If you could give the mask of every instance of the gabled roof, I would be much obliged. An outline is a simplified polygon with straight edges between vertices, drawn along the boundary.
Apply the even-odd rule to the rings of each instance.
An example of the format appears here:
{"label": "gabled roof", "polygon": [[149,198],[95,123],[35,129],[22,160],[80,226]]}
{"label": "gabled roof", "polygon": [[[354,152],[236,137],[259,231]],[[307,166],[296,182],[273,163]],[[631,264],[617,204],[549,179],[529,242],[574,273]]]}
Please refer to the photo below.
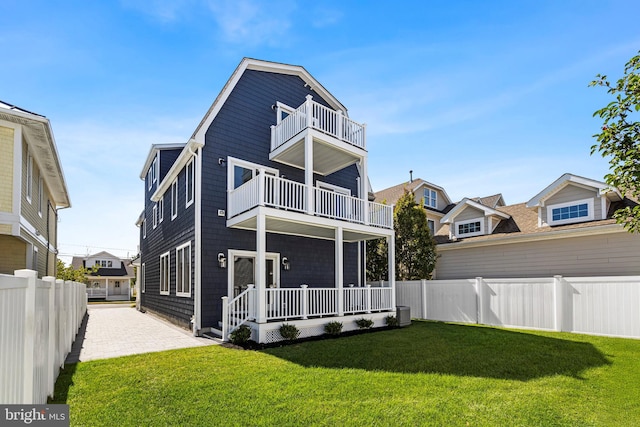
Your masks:
{"label": "gabled roof", "polygon": [[483,211],[484,216],[495,216],[499,217],[503,219],[508,219],[510,216],[507,214],[483,204],[481,204],[468,198],[465,198],[461,201],[443,217],[442,217],[440,221],[442,224],[447,223],[451,223],[456,216],[463,210],[468,206]]}
{"label": "gabled roof", "polygon": [[396,203],[404,193],[405,189],[414,193],[421,187],[424,186],[440,191],[444,197],[447,205],[451,205],[451,200],[445,190],[441,187],[419,178],[412,180],[382,190],[375,193],[376,196],[375,201],[380,203],[384,201],[390,205]]}
{"label": "gabled roof", "polygon": [[168,143],[166,144],[153,144],[150,149],[147,158],[140,174],[140,179],[144,180],[151,164],[159,151],[164,150],[182,149],[185,147],[185,143]]}
{"label": "gabled roof", "polygon": [[71,266],[75,269],[82,267],[86,268],[86,261],[90,258],[97,258],[114,259],[116,262],[113,267],[102,267],[98,269],[96,273],[91,273],[90,276],[95,277],[135,277],[130,260],[120,258],[106,251],[102,251],[97,253],[89,255],[85,257],[79,256],[74,256],[72,259]]}
{"label": "gabled roof", "polygon": [[46,117],[4,102],[0,101],[0,120],[4,120],[21,126],[22,136],[27,141],[29,149],[37,164],[45,182],[51,193],[53,203],[59,208],[66,208],[71,206],[68,190],[50,122]]}
{"label": "gabled roof", "polygon": [[618,201],[623,199],[623,197],[618,190],[603,182],[590,179],[567,173],[565,173],[559,178],[536,195],[525,204],[528,208],[543,206],[545,201],[563,188],[572,183],[584,187],[589,187],[599,191],[601,195],[604,195],[612,201]]}
{"label": "gabled roof", "polygon": [[482,197],[477,197],[470,199],[476,202],[492,208],[496,208],[500,206],[505,206],[504,198],[501,193],[490,196]]}
{"label": "gabled roof", "polygon": [[347,109],[307,71],[304,67],[296,65],[291,65],[244,57],[225,85],[194,132],[191,138],[203,144],[206,141],[204,137],[207,130],[213,121],[240,79],[240,78],[246,70],[253,70],[298,76],[326,101],[335,110],[340,110],[348,117]]}

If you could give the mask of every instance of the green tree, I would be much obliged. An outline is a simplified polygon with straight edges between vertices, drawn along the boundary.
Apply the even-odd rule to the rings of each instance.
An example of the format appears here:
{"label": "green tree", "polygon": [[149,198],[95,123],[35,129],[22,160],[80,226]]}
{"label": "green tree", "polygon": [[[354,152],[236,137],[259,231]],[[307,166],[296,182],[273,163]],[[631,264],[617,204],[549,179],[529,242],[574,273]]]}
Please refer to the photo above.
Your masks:
{"label": "green tree", "polygon": [[58,258],[56,261],[56,278],[69,281],[73,281],[83,283],[88,283],[88,280],[86,276],[96,272],[98,269],[98,267],[94,265],[90,270],[84,267],[79,267],[78,269],[74,269],[71,265],[67,266]]}
{"label": "green tree", "polygon": [[396,276],[397,280],[413,280],[430,278],[435,266],[437,258],[435,243],[429,229],[424,209],[415,202],[415,197],[413,193],[405,189],[405,193],[398,201],[394,209]]}
{"label": "green tree", "polygon": [[[593,116],[599,116],[604,122],[600,132],[594,135],[598,142],[591,147],[591,154],[599,151],[603,157],[609,157],[610,173],[605,176],[605,181],[609,184],[618,188],[623,195],[630,196],[636,200],[640,199],[640,124],[638,120],[640,115],[640,50],[637,55],[630,59],[625,66],[623,75],[615,84],[609,81],[606,75],[597,75],[595,80],[589,85],[605,87],[608,93],[613,95],[615,99],[603,108],[596,111]],[[627,206],[616,211],[614,216],[618,222],[623,224],[629,232],[640,232],[640,204],[633,206]]]}
{"label": "green tree", "polygon": [[[426,215],[422,207],[416,203],[414,194],[405,189],[405,193],[398,201],[394,208],[394,213],[396,280],[413,280],[430,278],[436,264],[437,256],[434,240],[428,227]],[[367,240],[366,253],[367,261],[366,265],[367,281],[388,280],[388,247],[386,239]]]}

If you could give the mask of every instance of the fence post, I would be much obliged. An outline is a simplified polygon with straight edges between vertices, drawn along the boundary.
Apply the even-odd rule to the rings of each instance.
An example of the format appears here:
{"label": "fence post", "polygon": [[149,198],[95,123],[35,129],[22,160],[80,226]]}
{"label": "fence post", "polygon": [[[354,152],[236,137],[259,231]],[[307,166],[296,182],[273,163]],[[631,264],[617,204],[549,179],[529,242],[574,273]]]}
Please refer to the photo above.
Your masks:
{"label": "fence post", "polygon": [[563,311],[564,303],[564,296],[563,277],[560,275],[554,275],[554,290],[553,294],[554,300],[554,329],[557,331],[563,331],[563,321],[564,315]]}
{"label": "fence post", "polygon": [[15,276],[27,279],[27,287],[25,290],[25,309],[24,328],[24,350],[23,395],[21,399],[21,403],[26,404],[30,404],[34,403],[34,368],[35,370],[34,359],[35,329],[35,309],[37,272],[31,270],[23,269],[14,271]]}
{"label": "fence post", "polygon": [[57,376],[56,357],[56,331],[57,327],[56,323],[55,304],[55,288],[56,278],[51,276],[47,276],[41,279],[49,284],[48,301],[48,348],[44,350],[47,352],[47,367],[48,371],[47,375],[48,381],[48,395],[53,396],[55,381]]}
{"label": "fence post", "polygon": [[476,323],[480,324],[484,324],[484,301],[485,299],[484,294],[483,277],[476,277],[476,285],[475,283],[476,290],[477,312],[477,316]]}
{"label": "fence post", "polygon": [[371,313],[371,285],[366,285],[366,297],[365,295],[366,301],[365,307],[366,309],[366,313]]}
{"label": "fence post", "polygon": [[426,320],[428,319],[427,314],[427,280],[422,278],[421,283],[421,304],[422,302],[421,311],[421,318]]}
{"label": "fence post", "polygon": [[302,290],[301,307],[302,314],[301,312],[302,318],[303,319],[308,319],[308,305],[307,307],[308,301],[308,285],[304,284],[300,286]]}

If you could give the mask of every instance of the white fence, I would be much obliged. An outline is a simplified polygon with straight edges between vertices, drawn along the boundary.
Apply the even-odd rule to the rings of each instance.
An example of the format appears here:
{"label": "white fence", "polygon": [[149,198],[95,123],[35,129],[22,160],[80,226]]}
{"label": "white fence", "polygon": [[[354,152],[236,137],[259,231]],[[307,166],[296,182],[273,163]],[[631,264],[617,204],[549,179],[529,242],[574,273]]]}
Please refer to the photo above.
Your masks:
{"label": "white fence", "polygon": [[79,283],[57,280],[53,277],[46,277],[41,280],[36,278],[36,272],[29,270],[17,270],[14,275],[0,275],[0,404],[45,404],[48,396],[53,395],[55,381],[80,327],[86,310],[87,297],[85,285]]}
{"label": "white fence", "polygon": [[431,320],[476,323],[498,326],[574,332],[588,334],[621,337],[640,338],[640,276],[582,277],[568,277],[557,276],[549,278],[492,279],[482,278],[455,280],[432,280],[396,282],[396,305],[410,307],[412,317]]}

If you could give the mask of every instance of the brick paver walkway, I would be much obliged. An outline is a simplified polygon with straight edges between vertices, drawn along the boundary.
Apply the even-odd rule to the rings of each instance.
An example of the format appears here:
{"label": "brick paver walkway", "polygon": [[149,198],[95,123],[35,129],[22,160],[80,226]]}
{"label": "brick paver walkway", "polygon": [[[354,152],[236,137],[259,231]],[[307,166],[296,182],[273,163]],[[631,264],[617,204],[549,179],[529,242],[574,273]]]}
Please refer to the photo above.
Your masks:
{"label": "brick paver walkway", "polygon": [[112,304],[88,305],[88,313],[79,332],[71,352],[66,359],[66,363],[118,357],[127,355],[161,351],[173,349],[192,347],[217,344],[217,342],[209,339],[193,337],[189,332],[147,313],[142,313],[127,305]]}

